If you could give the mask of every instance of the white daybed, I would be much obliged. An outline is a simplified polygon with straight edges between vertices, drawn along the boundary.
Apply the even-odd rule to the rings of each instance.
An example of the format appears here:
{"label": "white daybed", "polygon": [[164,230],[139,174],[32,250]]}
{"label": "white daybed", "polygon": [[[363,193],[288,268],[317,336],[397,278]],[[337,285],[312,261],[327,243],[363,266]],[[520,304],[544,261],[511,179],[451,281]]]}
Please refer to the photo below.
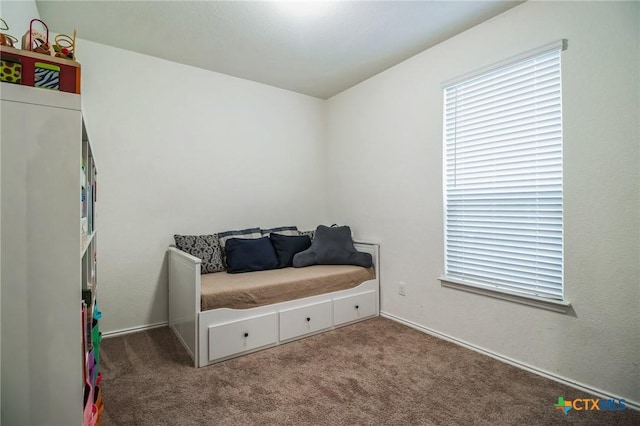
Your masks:
{"label": "white daybed", "polygon": [[[169,324],[192,358],[196,367],[201,367],[265,348],[294,340],[379,315],[379,245],[367,243],[355,243],[356,250],[372,254],[375,278],[367,280],[352,288],[245,309],[234,309],[223,307],[210,310],[202,310],[201,289],[201,260],[174,247],[170,247],[168,252],[169,282]],[[241,277],[245,280],[255,272],[247,272]],[[221,272],[216,274],[234,275]]]}

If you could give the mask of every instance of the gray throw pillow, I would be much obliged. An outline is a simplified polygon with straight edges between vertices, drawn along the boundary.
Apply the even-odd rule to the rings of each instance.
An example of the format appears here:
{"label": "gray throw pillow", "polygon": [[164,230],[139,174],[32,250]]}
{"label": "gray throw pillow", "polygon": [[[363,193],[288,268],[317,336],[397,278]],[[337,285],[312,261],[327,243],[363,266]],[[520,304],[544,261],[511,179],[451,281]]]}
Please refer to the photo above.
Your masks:
{"label": "gray throw pillow", "polygon": [[331,227],[320,225],[316,230],[314,239],[310,248],[295,255],[293,259],[293,267],[302,267],[319,264],[335,264],[339,265],[344,264],[368,267],[372,267],[372,256],[367,253],[358,252],[355,248],[353,242],[349,226]]}
{"label": "gray throw pillow", "polygon": [[217,234],[219,238],[220,244],[221,249],[224,254],[225,250],[226,241],[232,238],[255,239],[263,237],[260,230],[260,228],[249,228],[241,230],[234,230],[222,232]]}

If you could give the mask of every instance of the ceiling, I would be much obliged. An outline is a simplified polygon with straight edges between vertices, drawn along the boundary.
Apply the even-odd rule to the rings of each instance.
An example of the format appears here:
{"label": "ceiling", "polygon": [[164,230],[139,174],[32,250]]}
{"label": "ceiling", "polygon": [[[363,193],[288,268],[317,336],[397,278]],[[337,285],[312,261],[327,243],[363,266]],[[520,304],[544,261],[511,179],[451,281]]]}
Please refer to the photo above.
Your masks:
{"label": "ceiling", "polygon": [[[58,1],[42,0],[36,2],[40,16],[53,32],[70,34],[77,28],[79,38],[267,84],[324,99],[334,95],[438,43],[522,3],[518,1],[219,1]],[[82,62],[82,51],[77,55]]]}

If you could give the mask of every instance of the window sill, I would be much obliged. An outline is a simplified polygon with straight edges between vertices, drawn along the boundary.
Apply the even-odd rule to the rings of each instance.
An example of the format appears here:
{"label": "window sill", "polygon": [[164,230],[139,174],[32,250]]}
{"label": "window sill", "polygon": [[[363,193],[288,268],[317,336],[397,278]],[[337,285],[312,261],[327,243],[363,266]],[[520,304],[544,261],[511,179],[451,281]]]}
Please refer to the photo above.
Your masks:
{"label": "window sill", "polygon": [[544,309],[550,310],[556,312],[565,314],[569,312],[571,308],[571,303],[566,301],[552,300],[502,291],[468,283],[462,281],[444,277],[439,278],[442,286],[504,300]]}

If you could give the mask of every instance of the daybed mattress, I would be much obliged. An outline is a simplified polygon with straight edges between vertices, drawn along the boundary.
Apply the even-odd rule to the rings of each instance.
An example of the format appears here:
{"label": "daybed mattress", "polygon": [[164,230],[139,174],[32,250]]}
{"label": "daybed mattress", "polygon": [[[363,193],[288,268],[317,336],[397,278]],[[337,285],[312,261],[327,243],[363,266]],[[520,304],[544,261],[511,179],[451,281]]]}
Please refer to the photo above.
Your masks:
{"label": "daybed mattress", "polygon": [[375,279],[375,274],[373,268],[364,268],[359,266],[343,265],[316,265],[300,268],[288,268],[236,274],[221,272],[201,275],[201,310],[205,311],[220,308],[246,309],[342,290],[355,287],[368,280]]}

